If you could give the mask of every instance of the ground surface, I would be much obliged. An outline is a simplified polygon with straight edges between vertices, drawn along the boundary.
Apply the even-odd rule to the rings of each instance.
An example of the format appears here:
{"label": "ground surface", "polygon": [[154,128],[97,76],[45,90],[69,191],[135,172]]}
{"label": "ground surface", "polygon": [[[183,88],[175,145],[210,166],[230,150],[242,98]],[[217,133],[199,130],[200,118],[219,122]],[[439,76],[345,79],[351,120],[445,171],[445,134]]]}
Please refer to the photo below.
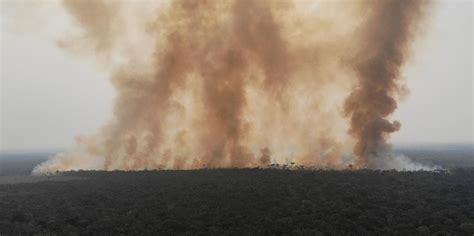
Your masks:
{"label": "ground surface", "polygon": [[265,169],[226,169],[182,171],[102,172],[70,172],[63,174],[64,178],[81,178],[73,180],[0,185],[0,234],[17,235],[21,233],[88,234],[149,234],[159,232],[165,235],[185,234],[190,235],[282,235],[286,234],[297,235],[345,235],[351,233],[359,235],[381,234],[400,235],[420,235],[439,234],[473,235],[474,231],[474,168],[440,173],[432,172],[357,171],[289,170]]}

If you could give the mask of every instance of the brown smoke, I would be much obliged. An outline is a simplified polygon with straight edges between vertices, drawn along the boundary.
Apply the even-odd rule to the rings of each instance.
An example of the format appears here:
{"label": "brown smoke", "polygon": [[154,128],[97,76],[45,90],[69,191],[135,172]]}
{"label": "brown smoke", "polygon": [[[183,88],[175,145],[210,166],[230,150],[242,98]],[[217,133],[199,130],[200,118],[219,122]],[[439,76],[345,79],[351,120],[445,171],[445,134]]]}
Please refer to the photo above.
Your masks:
{"label": "brown smoke", "polygon": [[351,120],[350,134],[356,138],[357,142],[354,148],[354,153],[357,157],[356,166],[361,167],[375,167],[374,158],[387,151],[388,146],[387,139],[388,134],[399,130],[401,125],[398,121],[391,122],[386,118],[397,109],[397,103],[394,97],[397,93],[403,92],[404,87],[399,87],[397,82],[400,78],[400,70],[405,61],[424,3],[420,1],[370,1],[367,8],[367,18],[358,33],[359,40],[357,52],[352,63],[358,79],[358,85],[345,102],[344,112]]}
{"label": "brown smoke", "polygon": [[120,32],[118,28],[120,25],[119,19],[116,13],[119,7],[111,1],[101,0],[64,0],[63,5],[70,15],[74,17],[82,28],[87,29],[87,34],[82,36],[88,40],[93,41],[94,49],[99,52],[104,51],[108,51],[114,44],[114,40]]}
{"label": "brown smoke", "polygon": [[[421,5],[419,1],[329,2],[250,0],[221,1],[199,0],[159,2],[96,0],[92,1],[64,0],[64,7],[82,31],[79,35],[62,38],[59,45],[72,51],[91,51],[110,71],[112,83],[117,92],[113,120],[102,128],[96,135],[79,139],[78,150],[60,155],[36,168],[36,173],[83,168],[112,170],[117,169],[195,168],[210,167],[248,167],[285,161],[320,167],[342,168],[356,160],[359,167],[367,166],[372,155],[388,145],[384,136],[399,129],[399,123],[390,123],[385,119],[397,107],[393,97],[399,88],[396,81],[414,31],[413,25],[418,21]],[[350,128],[344,116],[351,118]],[[354,156],[350,152],[354,142],[355,137]]]}

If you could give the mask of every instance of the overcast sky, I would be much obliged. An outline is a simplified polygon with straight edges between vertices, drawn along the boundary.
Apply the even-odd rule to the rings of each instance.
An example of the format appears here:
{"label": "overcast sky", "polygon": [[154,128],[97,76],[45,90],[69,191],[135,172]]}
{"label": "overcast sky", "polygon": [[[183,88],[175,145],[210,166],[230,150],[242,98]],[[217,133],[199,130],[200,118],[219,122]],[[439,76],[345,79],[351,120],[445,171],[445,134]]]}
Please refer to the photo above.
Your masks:
{"label": "overcast sky", "polygon": [[[0,141],[0,150],[24,150],[64,149],[72,146],[76,135],[94,132],[111,117],[114,92],[107,79],[107,75],[99,70],[93,63],[70,55],[56,47],[54,39],[68,23],[58,5],[53,3],[36,7],[36,15],[26,10],[11,10],[10,1],[4,0],[2,4],[1,19],[1,52]],[[411,94],[406,100],[399,104],[399,108],[392,118],[402,121],[402,130],[392,136],[395,143],[451,143],[456,142],[473,143],[474,138],[473,119],[474,115],[473,94],[473,53],[472,43],[473,28],[472,19],[473,5],[472,1],[440,1],[436,6],[428,22],[424,36],[417,41],[413,57],[403,70],[403,74],[407,79]],[[30,8],[34,1],[27,1],[29,5],[24,8]],[[22,14],[30,14],[24,22]],[[47,13],[48,20],[41,16]]]}

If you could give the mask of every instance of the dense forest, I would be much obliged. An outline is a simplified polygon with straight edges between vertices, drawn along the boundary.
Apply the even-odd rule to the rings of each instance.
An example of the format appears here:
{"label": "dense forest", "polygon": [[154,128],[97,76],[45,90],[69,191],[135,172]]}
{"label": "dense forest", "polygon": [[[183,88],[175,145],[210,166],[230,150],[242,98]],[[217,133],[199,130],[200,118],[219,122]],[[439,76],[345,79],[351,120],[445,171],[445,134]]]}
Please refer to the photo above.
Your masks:
{"label": "dense forest", "polygon": [[84,171],[60,173],[61,177],[73,178],[67,181],[47,181],[35,183],[9,184],[0,184],[0,233],[9,235],[47,233],[61,235],[66,234],[150,234],[158,232],[165,235],[352,235],[386,234],[384,235],[474,235],[474,168],[458,169],[447,171],[423,171],[409,172],[362,170],[353,171],[311,170],[291,170],[278,168],[250,169],[210,169],[179,171],[155,171],[121,172]]}

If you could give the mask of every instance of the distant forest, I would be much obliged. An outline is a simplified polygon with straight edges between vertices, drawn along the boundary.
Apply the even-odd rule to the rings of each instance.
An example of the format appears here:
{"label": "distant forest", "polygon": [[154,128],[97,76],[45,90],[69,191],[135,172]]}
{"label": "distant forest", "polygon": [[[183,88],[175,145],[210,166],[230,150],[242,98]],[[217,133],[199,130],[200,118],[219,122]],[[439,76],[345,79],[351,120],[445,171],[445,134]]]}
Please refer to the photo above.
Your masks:
{"label": "distant forest", "polygon": [[425,165],[434,166],[439,166],[448,169],[461,167],[462,168],[470,167],[474,167],[474,144],[448,144],[440,145],[427,144],[425,145],[413,145],[396,147],[394,150],[395,153],[402,154],[414,161]]}

